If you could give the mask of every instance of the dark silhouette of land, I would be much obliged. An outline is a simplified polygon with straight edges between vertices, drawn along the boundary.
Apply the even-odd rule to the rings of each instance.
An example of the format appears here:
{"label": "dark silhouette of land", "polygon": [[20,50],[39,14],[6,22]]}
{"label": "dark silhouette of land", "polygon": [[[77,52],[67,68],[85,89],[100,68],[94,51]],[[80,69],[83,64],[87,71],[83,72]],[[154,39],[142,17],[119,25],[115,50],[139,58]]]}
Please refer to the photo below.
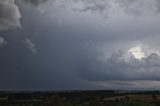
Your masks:
{"label": "dark silhouette of land", "polygon": [[1,91],[0,94],[0,106],[160,106],[160,91],[132,91],[112,90],[97,90],[89,91],[85,90],[81,91],[82,90],[79,90],[75,91],[56,91],[48,92],[50,91],[42,92],[5,92]]}

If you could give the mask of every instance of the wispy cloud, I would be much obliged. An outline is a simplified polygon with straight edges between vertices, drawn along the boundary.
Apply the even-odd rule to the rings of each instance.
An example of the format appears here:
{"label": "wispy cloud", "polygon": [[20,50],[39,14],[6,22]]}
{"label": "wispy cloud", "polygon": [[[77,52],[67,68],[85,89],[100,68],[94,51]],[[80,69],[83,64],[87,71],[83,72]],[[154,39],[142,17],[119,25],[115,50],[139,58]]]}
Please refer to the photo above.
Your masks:
{"label": "wispy cloud", "polygon": [[37,54],[37,49],[35,45],[31,40],[27,38],[27,39],[24,40],[25,45],[27,46],[30,51],[34,54]]}
{"label": "wispy cloud", "polygon": [[7,44],[7,41],[2,37],[0,37],[0,47],[1,47]]}

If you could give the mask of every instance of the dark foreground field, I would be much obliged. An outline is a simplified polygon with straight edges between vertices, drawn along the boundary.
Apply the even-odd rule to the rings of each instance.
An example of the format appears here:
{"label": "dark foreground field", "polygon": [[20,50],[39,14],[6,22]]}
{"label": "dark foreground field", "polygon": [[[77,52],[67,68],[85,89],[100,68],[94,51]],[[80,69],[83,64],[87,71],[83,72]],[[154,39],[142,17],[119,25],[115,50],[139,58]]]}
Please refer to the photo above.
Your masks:
{"label": "dark foreground field", "polygon": [[160,92],[158,91],[147,92],[146,90],[145,92],[139,91],[110,91],[106,90],[108,91],[63,91],[57,92],[59,91],[53,92],[0,92],[0,106],[160,106]]}

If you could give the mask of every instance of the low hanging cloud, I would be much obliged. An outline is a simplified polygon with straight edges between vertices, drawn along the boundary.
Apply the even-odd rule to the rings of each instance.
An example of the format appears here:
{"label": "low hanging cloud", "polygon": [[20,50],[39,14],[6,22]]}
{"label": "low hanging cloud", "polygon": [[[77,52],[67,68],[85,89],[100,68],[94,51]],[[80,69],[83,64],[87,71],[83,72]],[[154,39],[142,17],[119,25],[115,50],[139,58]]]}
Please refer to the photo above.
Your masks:
{"label": "low hanging cloud", "polygon": [[[160,55],[156,53],[152,53],[147,56],[140,59],[135,58],[133,55],[125,54],[122,52],[116,52],[118,53],[113,53],[112,56],[105,61],[95,60],[88,60],[88,62],[84,62],[84,64],[79,68],[82,70],[79,74],[79,76],[85,79],[92,81],[105,81],[116,80],[125,81],[144,80],[160,80],[159,75],[160,77]],[[127,57],[125,56],[128,55]]]}
{"label": "low hanging cloud", "polygon": [[21,15],[19,11],[18,6],[16,5],[14,0],[0,0],[0,31],[2,30],[6,30],[10,28],[14,28],[21,27],[20,21]]}

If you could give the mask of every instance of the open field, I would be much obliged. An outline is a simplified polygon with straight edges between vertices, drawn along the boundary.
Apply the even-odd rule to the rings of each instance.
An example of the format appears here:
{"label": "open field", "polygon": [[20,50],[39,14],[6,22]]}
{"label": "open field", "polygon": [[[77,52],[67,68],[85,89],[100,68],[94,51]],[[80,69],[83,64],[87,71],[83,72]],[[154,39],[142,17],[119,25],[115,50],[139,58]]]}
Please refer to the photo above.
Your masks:
{"label": "open field", "polygon": [[150,92],[142,92],[138,91],[134,92],[126,91],[124,92],[118,91],[61,91],[57,92],[1,92],[0,95],[0,106],[160,106],[160,94],[158,91]]}

